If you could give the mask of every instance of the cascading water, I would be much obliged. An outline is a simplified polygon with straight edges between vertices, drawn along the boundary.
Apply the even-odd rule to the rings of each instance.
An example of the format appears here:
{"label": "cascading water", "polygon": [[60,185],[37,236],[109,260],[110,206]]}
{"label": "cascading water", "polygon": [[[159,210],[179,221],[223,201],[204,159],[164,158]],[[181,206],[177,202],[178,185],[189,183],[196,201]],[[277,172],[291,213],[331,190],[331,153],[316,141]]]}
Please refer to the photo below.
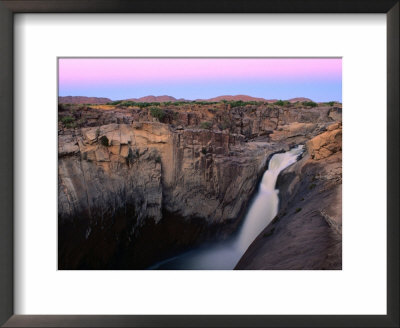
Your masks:
{"label": "cascading water", "polygon": [[279,200],[278,196],[279,190],[275,189],[276,182],[280,172],[297,161],[298,156],[303,152],[303,146],[301,145],[287,152],[276,154],[272,157],[269,163],[268,169],[264,174],[257,194],[247,214],[239,235],[236,242],[238,247],[243,254],[258,235],[272,220],[277,215],[279,207]]}
{"label": "cascading water", "polygon": [[202,246],[186,253],[159,263],[149,269],[189,269],[193,270],[200,269],[216,270],[227,269],[233,269],[249,246],[263,229],[268,225],[277,214],[279,205],[278,191],[275,187],[278,176],[281,171],[297,161],[298,156],[303,152],[303,146],[301,145],[284,153],[279,153],[272,156],[267,170],[264,174],[257,193],[251,204],[247,213],[243,224],[239,231],[239,233],[229,240],[212,244]]}

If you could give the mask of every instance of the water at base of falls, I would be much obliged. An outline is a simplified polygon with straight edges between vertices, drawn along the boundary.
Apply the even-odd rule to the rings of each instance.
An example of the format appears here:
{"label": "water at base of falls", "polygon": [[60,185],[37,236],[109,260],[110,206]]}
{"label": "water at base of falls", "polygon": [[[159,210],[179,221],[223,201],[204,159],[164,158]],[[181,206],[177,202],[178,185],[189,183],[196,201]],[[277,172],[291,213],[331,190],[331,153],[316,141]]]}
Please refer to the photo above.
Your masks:
{"label": "water at base of falls", "polygon": [[243,223],[238,233],[231,238],[225,241],[207,244],[200,246],[193,250],[158,263],[148,269],[175,270],[229,270],[234,268],[242,256],[261,231],[271,222],[278,212],[279,203],[278,192],[275,187],[278,176],[281,171],[297,161],[298,156],[303,153],[303,146],[301,145],[284,153],[279,153],[272,156],[267,169],[264,174],[257,193],[250,205]]}

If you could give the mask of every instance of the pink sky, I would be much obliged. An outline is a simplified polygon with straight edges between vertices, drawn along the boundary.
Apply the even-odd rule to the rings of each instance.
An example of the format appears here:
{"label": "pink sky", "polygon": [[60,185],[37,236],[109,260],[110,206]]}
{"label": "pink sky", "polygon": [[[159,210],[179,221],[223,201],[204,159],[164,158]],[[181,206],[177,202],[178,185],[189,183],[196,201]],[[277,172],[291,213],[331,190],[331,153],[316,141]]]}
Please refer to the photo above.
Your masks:
{"label": "pink sky", "polygon": [[108,97],[112,99],[133,98],[152,94],[157,95],[166,94],[181,98],[195,99],[212,97],[224,94],[238,94],[245,93],[253,96],[279,98],[292,95],[308,97],[316,99],[341,99],[341,87],[342,65],[341,58],[59,58],[59,95],[97,96]]}
{"label": "pink sky", "polygon": [[59,75],[60,83],[81,83],[85,81],[93,83],[98,83],[106,81],[110,83],[132,82],[173,81],[216,79],[288,79],[295,79],[307,77],[314,79],[336,79],[341,77],[341,59],[258,59],[251,59],[247,58],[241,59],[179,59],[168,59],[164,58],[142,59],[104,58],[106,59],[59,59]]}

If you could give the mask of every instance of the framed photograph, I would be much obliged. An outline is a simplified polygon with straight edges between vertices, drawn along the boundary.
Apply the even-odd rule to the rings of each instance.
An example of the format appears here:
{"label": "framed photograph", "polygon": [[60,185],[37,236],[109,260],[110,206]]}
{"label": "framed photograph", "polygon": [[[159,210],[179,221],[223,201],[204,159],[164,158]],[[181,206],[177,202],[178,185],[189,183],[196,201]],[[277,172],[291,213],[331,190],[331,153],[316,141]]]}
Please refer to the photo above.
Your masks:
{"label": "framed photograph", "polygon": [[1,190],[0,323],[6,327],[53,326],[89,327],[108,326],[255,326],[276,327],[324,326],[399,327],[398,294],[399,98],[398,93],[399,1],[302,2],[290,0],[285,1],[184,4],[180,1],[165,2],[111,1],[74,2],[64,1],[0,1],[1,33],[1,142],[4,156],[0,158]]}
{"label": "framed photograph", "polygon": [[[340,270],[342,266],[342,232],[341,151],[342,147],[341,58],[264,58],[224,57],[82,58],[58,58],[58,270],[231,270],[235,268],[245,270]],[[92,94],[112,97],[68,96],[72,94]],[[301,93],[308,97],[293,97]],[[294,229],[298,239],[293,238]]]}

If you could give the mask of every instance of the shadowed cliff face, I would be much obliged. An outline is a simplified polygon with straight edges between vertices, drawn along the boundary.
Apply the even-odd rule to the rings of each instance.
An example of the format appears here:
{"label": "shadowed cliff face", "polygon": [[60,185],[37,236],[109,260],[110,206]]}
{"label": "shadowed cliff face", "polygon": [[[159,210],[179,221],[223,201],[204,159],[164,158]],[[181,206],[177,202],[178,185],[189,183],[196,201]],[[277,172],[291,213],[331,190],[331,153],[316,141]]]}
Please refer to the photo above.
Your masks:
{"label": "shadowed cliff face", "polygon": [[[58,172],[59,186],[59,269],[144,268],[165,257],[207,239],[227,237],[238,225],[258,181],[265,169],[268,156],[295,143],[303,142],[325,130],[332,120],[329,116],[329,108],[322,108],[319,113],[316,108],[295,113],[295,109],[254,108],[230,109],[219,114],[196,106],[188,110],[182,109],[178,114],[168,113],[163,119],[166,123],[154,122],[148,112],[124,109],[112,109],[118,114],[112,115],[110,111],[84,108],[64,112],[80,121],[72,128],[66,128],[60,123]],[[229,117],[230,128],[219,130],[217,121]],[[197,125],[205,117],[216,126],[200,129]],[[103,125],[91,126],[96,120]]]}
{"label": "shadowed cliff face", "polygon": [[[83,129],[74,136],[60,136],[59,183],[59,214],[63,221],[77,213],[85,210],[89,213],[91,208],[121,207],[125,198],[133,199],[136,210],[144,217],[151,218],[157,223],[161,218],[162,202],[165,202],[164,208],[171,212],[178,212],[185,217],[200,217],[211,223],[221,222],[235,218],[240,210],[240,193],[251,192],[259,171],[265,166],[266,158],[273,148],[265,143],[243,143],[241,136],[203,130],[187,130],[171,131],[167,125],[159,123],[135,123],[129,125],[112,124],[95,128]],[[108,140],[105,146],[100,140]],[[143,218],[139,216],[138,223]]]}
{"label": "shadowed cliff face", "polygon": [[325,269],[336,270],[342,268],[342,163],[341,155],[342,143],[342,130],[341,123],[337,123],[328,127],[327,131],[311,139],[307,144],[307,154],[297,163],[283,171],[277,182],[277,186],[280,191],[280,210],[277,216],[269,226],[262,231],[237,264],[236,269],[275,269],[279,270],[302,269]]}
{"label": "shadowed cliff face", "polygon": [[[59,170],[59,222],[61,235],[67,230],[62,227],[79,222],[83,244],[103,230],[105,235],[110,234],[110,227],[120,224],[128,231],[127,240],[137,247],[139,235],[148,231],[148,238],[154,238],[153,230],[165,228],[159,221],[169,218],[171,226],[175,225],[176,235],[169,231],[172,244],[176,243],[188,245],[201,240],[200,232],[204,231],[204,239],[213,230],[212,226],[221,225],[228,232],[234,229],[236,218],[240,217],[250,195],[253,191],[260,173],[272,148],[265,143],[249,143],[244,145],[242,137],[218,132],[214,133],[206,130],[183,130],[171,131],[168,125],[159,123],[133,123],[132,125],[114,124],[77,131],[74,135],[60,136]],[[180,230],[191,230],[194,226],[198,226],[185,243]],[[111,240],[118,240],[121,231],[114,231],[115,236],[110,236]],[[68,237],[61,238],[61,243],[68,243]],[[122,219],[125,212],[129,215],[129,220]],[[129,211],[124,210],[127,204],[131,207]],[[105,145],[101,140],[108,140]],[[183,227],[176,227],[180,223]]]}

